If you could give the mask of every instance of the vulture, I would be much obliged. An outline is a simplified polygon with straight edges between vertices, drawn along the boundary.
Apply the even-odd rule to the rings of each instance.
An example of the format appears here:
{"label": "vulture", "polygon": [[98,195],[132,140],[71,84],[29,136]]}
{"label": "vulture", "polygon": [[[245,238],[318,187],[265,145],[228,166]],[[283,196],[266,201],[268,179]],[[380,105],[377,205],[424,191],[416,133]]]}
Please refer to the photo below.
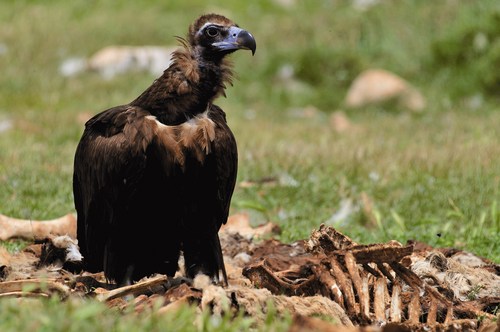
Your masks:
{"label": "vulture", "polygon": [[209,276],[213,282],[221,282],[221,273],[226,286],[227,279],[218,232],[222,224],[226,222],[237,175],[237,148],[235,139],[227,124],[225,112],[213,103],[216,97],[223,95],[227,84],[232,84],[232,66],[227,56],[240,48],[255,53],[256,43],[252,35],[227,18],[217,14],[206,14],[198,18],[190,27],[186,38],[177,37],[180,43],[179,49],[173,52],[171,65],[146,90],[130,103],[105,110],[87,121],[74,158],[73,191],[77,220],[77,239],[83,258],[83,269],[91,272],[104,271],[106,279],[123,286],[155,273],[175,276],[181,252],[184,260],[186,278],[192,278],[201,273]]}

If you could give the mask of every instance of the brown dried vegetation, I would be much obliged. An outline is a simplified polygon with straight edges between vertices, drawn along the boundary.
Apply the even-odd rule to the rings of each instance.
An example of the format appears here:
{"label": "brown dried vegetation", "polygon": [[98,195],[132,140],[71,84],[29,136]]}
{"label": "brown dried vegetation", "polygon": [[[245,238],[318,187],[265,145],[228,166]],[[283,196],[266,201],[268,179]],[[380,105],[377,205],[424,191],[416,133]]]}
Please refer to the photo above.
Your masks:
{"label": "brown dried vegetation", "polygon": [[[245,214],[231,217],[220,235],[228,271],[229,286],[224,288],[213,284],[203,275],[188,283],[180,272],[174,279],[161,275],[153,276],[130,286],[115,288],[107,283],[102,274],[72,274],[63,269],[64,248],[55,247],[53,238],[40,244],[34,244],[14,256],[2,251],[0,258],[0,297],[47,297],[57,294],[62,300],[72,296],[92,297],[113,307],[124,309],[132,306],[137,314],[160,302],[159,314],[175,310],[185,304],[195,305],[202,310],[209,310],[215,315],[241,311],[259,321],[264,319],[270,302],[278,314],[290,313],[295,316],[290,331],[422,331],[426,330],[449,331],[499,330],[497,313],[500,303],[500,267],[482,258],[453,249],[435,249],[421,243],[400,244],[394,241],[388,243],[361,245],[334,229],[323,225],[312,233],[308,240],[285,244],[274,239],[256,240],[278,230],[270,224],[252,229]],[[318,316],[334,320],[336,325],[320,320]]]}

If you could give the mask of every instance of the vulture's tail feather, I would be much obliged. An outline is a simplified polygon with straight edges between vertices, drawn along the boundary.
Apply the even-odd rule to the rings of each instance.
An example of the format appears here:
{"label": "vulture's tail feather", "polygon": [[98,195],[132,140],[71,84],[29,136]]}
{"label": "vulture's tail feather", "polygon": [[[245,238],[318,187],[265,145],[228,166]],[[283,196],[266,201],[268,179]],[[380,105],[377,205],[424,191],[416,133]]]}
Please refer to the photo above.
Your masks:
{"label": "vulture's tail feather", "polygon": [[220,240],[217,231],[213,230],[208,234],[197,236],[190,235],[189,237],[186,236],[183,242],[183,251],[185,264],[186,274],[187,277],[193,279],[200,273],[207,275],[215,282],[221,282],[221,273],[222,271],[223,282],[227,287],[228,283],[227,276]]}
{"label": "vulture's tail feather", "polygon": [[223,278],[224,280],[224,285],[229,287],[227,275],[225,267],[223,255],[219,237],[218,233],[215,233],[215,239],[214,243],[216,259],[217,267],[218,265],[217,275],[219,275],[219,272],[222,271]]}

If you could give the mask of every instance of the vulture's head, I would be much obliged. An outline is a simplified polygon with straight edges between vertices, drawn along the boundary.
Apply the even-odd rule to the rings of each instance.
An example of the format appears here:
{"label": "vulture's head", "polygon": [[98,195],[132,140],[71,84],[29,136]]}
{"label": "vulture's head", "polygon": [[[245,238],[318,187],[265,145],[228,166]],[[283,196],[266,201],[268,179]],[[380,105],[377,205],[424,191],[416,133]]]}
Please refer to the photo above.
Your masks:
{"label": "vulture's head", "polygon": [[209,57],[216,58],[221,58],[226,55],[240,49],[251,50],[254,55],[256,48],[256,43],[252,34],[238,27],[239,26],[227,18],[217,14],[207,14],[200,17],[190,26],[188,37],[191,47],[201,49],[202,54]]}

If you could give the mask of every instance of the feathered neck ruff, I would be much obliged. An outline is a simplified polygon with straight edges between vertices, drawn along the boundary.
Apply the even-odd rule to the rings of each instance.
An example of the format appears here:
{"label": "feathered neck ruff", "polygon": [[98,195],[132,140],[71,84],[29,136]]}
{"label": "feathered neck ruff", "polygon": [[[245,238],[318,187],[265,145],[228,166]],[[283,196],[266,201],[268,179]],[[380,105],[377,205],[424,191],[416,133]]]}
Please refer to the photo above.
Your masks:
{"label": "feathered neck ruff", "polygon": [[165,124],[179,124],[196,115],[205,111],[212,103],[214,99],[221,95],[225,96],[225,89],[227,84],[232,85],[233,79],[232,62],[224,56],[206,54],[201,46],[192,46],[184,38],[176,37],[182,46],[172,53],[172,61],[170,65],[158,79],[136,99],[129,105],[140,107],[149,111]]}
{"label": "feathered neck ruff", "polygon": [[184,71],[187,79],[192,81],[194,84],[198,83],[207,84],[202,82],[204,80],[210,80],[217,79],[211,83],[219,83],[214,86],[216,93],[213,98],[223,95],[225,96],[224,91],[227,86],[226,84],[233,85],[233,64],[227,56],[227,54],[210,54],[201,46],[193,46],[185,39],[180,37],[176,37],[181,46],[180,48],[172,53],[172,63],[169,69],[173,66]]}

